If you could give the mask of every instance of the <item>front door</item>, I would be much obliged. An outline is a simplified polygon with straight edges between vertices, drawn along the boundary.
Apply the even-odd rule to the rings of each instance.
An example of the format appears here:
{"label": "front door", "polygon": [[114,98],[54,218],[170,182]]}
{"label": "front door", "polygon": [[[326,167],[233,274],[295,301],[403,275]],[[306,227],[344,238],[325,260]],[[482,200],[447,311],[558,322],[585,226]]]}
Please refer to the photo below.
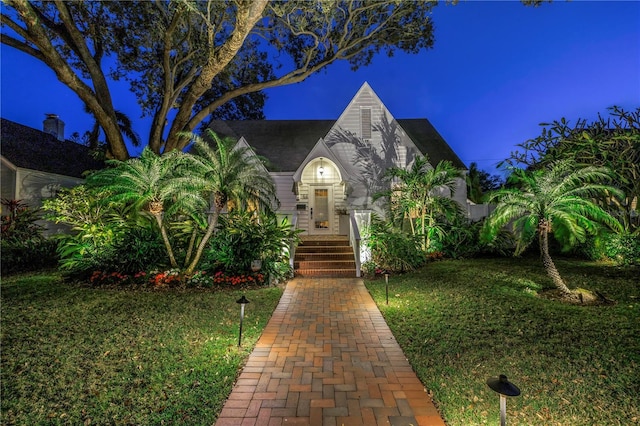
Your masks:
{"label": "front door", "polygon": [[310,229],[310,234],[333,234],[333,196],[331,187],[322,187],[312,186],[311,188]]}

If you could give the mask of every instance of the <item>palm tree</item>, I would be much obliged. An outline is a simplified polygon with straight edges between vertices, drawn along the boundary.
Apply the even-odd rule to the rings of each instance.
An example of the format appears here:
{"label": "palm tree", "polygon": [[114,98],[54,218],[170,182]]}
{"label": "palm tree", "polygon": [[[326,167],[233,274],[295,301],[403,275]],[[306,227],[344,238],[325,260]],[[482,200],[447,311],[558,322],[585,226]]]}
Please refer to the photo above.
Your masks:
{"label": "palm tree", "polygon": [[107,163],[113,167],[95,173],[89,177],[87,183],[91,186],[99,187],[109,194],[103,201],[121,203],[131,206],[129,208],[136,212],[144,211],[149,213],[155,220],[162,236],[172,268],[178,267],[168,235],[165,224],[164,217],[185,209],[192,211],[198,207],[204,208],[200,198],[193,191],[185,190],[185,185],[177,186],[174,180],[177,175],[184,155],[178,151],[173,151],[162,156],[157,156],[150,148],[145,148],[139,158],[135,158],[125,161],[111,160]]}
{"label": "palm tree", "polygon": [[[141,145],[142,141],[140,137],[134,129],[132,120],[124,113],[118,110],[114,110],[119,129],[123,136],[127,138],[133,146],[137,147]],[[100,136],[103,130],[94,116],[94,121],[91,130],[84,133],[84,139],[85,143],[90,149],[95,151],[102,146],[107,146],[104,142],[100,141]],[[88,114],[92,114],[89,107],[84,103],[84,111]],[[112,158],[112,155],[108,150],[105,154],[107,158]]]}
{"label": "palm tree", "polygon": [[531,171],[516,169],[509,178],[510,187],[499,190],[489,196],[488,203],[497,203],[496,208],[484,223],[483,235],[490,242],[504,226],[512,222],[518,241],[516,255],[520,255],[538,234],[542,263],[556,286],[566,298],[575,299],[575,295],[568,288],[559,273],[549,253],[548,238],[550,232],[566,246],[571,246],[584,241],[587,234],[596,232],[598,224],[603,224],[615,230],[621,230],[621,225],[617,220],[596,204],[594,200],[600,196],[621,195],[619,190],[606,184],[614,176],[608,168],[589,166],[576,169],[570,162],[563,161],[550,164],[550,168]]}
{"label": "palm tree", "polygon": [[430,248],[432,237],[442,232],[437,225],[437,215],[450,216],[460,210],[459,206],[451,197],[455,194],[457,179],[463,178],[463,173],[455,168],[450,161],[440,161],[435,168],[431,166],[426,156],[417,156],[409,169],[394,167],[387,169],[386,178],[397,180],[397,185],[390,190],[391,197],[399,197],[396,201],[410,222],[414,236],[416,232],[413,222],[413,218],[420,218],[421,232],[423,239],[422,247],[425,251]]}
{"label": "palm tree", "polygon": [[[209,240],[215,231],[220,213],[225,209],[244,207],[261,208],[271,210],[277,208],[277,201],[275,185],[261,159],[248,148],[235,147],[234,141],[230,139],[222,140],[211,130],[207,128],[207,135],[215,145],[211,146],[199,136],[192,133],[188,133],[183,135],[194,140],[194,150],[196,155],[190,156],[190,171],[189,182],[195,183],[200,189],[200,193],[211,201],[211,215],[207,229],[196,250],[185,273],[190,275],[195,269]],[[181,179],[176,182],[180,185]]]}

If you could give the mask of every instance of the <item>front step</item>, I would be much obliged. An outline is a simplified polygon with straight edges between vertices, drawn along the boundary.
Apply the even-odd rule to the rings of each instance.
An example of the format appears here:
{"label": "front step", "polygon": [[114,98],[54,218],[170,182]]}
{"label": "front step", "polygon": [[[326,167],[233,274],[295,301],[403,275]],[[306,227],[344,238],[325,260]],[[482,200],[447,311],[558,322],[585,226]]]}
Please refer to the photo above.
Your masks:
{"label": "front step", "polygon": [[354,257],[352,249],[349,245],[349,241],[346,237],[334,236],[319,237],[309,236],[303,237],[301,243],[297,248],[294,260],[294,268],[296,276],[313,277],[355,277],[356,273]]}
{"label": "front step", "polygon": [[306,277],[316,277],[339,278],[351,278],[355,277],[355,269],[351,270],[333,269],[314,269],[310,270],[306,269],[295,270],[295,276]]}

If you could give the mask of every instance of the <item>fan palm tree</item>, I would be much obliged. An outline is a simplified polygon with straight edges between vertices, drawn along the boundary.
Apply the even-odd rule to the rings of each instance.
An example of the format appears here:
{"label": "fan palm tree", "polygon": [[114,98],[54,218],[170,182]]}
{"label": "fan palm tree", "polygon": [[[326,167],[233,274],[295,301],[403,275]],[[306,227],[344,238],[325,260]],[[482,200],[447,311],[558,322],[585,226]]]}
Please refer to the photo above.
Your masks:
{"label": "fan palm tree", "polygon": [[[238,207],[274,210],[277,206],[277,201],[275,185],[261,159],[248,148],[235,147],[235,142],[230,139],[223,140],[208,128],[207,135],[213,143],[214,147],[210,145],[201,137],[192,133],[183,134],[194,141],[194,150],[196,155],[190,156],[189,175],[189,181],[195,183],[200,189],[200,193],[211,201],[211,214],[206,231],[197,248],[185,272],[190,275],[195,269],[209,240],[216,230],[220,213],[226,208]],[[180,186],[180,179],[176,182]]]}
{"label": "fan palm tree", "polygon": [[113,167],[95,173],[89,177],[87,183],[91,186],[99,187],[109,194],[103,201],[121,203],[127,205],[135,212],[148,212],[155,220],[160,231],[172,268],[178,267],[165,224],[164,218],[184,209],[191,210],[204,207],[200,197],[192,190],[187,190],[185,184],[178,186],[173,179],[177,177],[184,154],[178,151],[173,151],[162,156],[157,156],[150,148],[145,148],[139,158],[130,159],[126,161],[111,160],[107,163]]}
{"label": "fan palm tree", "polygon": [[606,184],[614,176],[608,168],[589,166],[576,169],[570,162],[562,161],[551,164],[550,168],[531,171],[516,169],[509,178],[510,187],[499,190],[489,196],[488,203],[497,203],[496,208],[486,220],[483,231],[484,238],[491,241],[505,225],[512,223],[518,242],[515,255],[520,255],[538,234],[541,257],[544,267],[556,286],[566,298],[574,300],[575,296],[569,289],[560,275],[549,253],[548,239],[550,232],[567,247],[584,241],[587,234],[596,232],[598,224],[603,224],[615,230],[621,230],[621,225],[616,219],[596,204],[595,199],[601,196],[621,195],[619,190]]}
{"label": "fan palm tree", "polygon": [[385,174],[387,179],[395,179],[398,183],[390,191],[390,195],[399,197],[396,201],[411,223],[413,234],[417,233],[413,224],[413,218],[420,218],[421,232],[423,239],[423,250],[429,249],[433,237],[442,231],[437,225],[437,215],[449,216],[459,211],[460,207],[449,195],[454,196],[457,184],[456,180],[463,177],[463,173],[455,168],[450,161],[440,161],[435,168],[431,166],[426,156],[417,156],[409,169],[394,167],[389,168]]}

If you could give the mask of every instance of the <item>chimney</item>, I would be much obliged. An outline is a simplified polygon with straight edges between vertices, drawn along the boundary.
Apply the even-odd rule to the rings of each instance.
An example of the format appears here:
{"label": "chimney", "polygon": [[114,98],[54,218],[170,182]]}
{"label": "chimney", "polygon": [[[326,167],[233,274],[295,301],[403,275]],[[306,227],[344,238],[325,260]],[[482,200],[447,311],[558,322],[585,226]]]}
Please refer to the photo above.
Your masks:
{"label": "chimney", "polygon": [[63,141],[65,140],[64,135],[64,123],[57,114],[46,113],[47,118],[43,121],[43,129],[44,133],[50,134],[56,137],[58,140]]}

